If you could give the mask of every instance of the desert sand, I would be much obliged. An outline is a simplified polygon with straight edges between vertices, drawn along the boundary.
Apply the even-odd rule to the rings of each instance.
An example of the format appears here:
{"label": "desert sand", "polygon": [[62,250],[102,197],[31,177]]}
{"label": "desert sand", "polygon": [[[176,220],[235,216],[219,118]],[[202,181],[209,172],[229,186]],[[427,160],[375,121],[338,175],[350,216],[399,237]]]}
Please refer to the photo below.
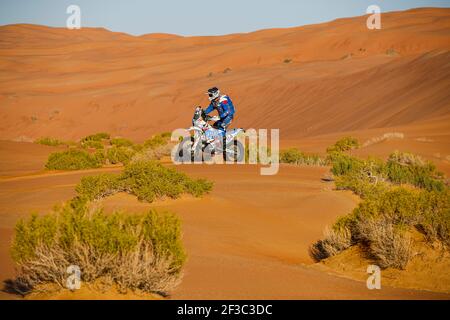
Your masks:
{"label": "desert sand", "polygon": [[[75,140],[95,132],[104,131],[140,142],[155,133],[189,126],[194,106],[207,104],[207,100],[203,93],[209,86],[218,86],[231,96],[237,108],[236,127],[253,128],[280,128],[281,147],[295,146],[304,151],[324,154],[326,148],[344,135],[353,135],[367,145],[353,152],[357,155],[387,157],[393,150],[410,151],[434,162],[441,171],[450,175],[450,9],[426,8],[383,14],[383,30],[366,30],[364,17],[341,19],[324,24],[216,37],[184,37],[160,34],[136,37],[103,29],[88,28],[73,30],[32,25],[12,25],[0,27],[0,209],[0,281],[14,277],[14,268],[8,251],[15,223],[32,212],[47,212],[56,204],[74,197],[74,188],[83,176],[104,171],[120,171],[120,167],[72,172],[46,172],[43,167],[48,155],[59,148],[36,145],[31,140],[44,136]],[[337,217],[349,213],[360,200],[349,192],[333,191],[333,184],[321,180],[329,168],[282,166],[276,176],[260,176],[258,166],[184,165],[177,168],[193,176],[208,178],[216,183],[213,192],[200,200],[188,197],[145,204],[126,194],[118,194],[102,201],[106,210],[121,209],[140,211],[153,207],[175,211],[182,219],[185,245],[189,256],[183,281],[172,295],[173,299],[215,298],[358,299],[450,299],[446,294],[386,287],[379,291],[370,291],[361,279],[353,280],[316,266],[308,254],[308,248]],[[89,298],[85,290],[83,297],[62,294],[63,298]],[[0,298],[12,299],[18,296],[2,292]]]}
{"label": "desert sand", "polygon": [[[181,165],[176,168],[196,177],[206,177],[216,183],[212,193],[201,199],[186,196],[176,200],[161,200],[151,204],[140,202],[130,194],[117,194],[101,201],[106,211],[120,209],[132,212],[139,212],[153,208],[177,212],[182,220],[185,246],[189,255],[182,284],[171,294],[171,299],[244,299],[248,298],[299,299],[429,299],[448,299],[448,295],[423,291],[398,289],[386,287],[379,291],[369,291],[364,282],[343,278],[330,271],[317,268],[308,253],[309,246],[322,236],[323,229],[341,215],[348,214],[360,200],[350,192],[333,190],[333,185],[320,179],[329,171],[324,167],[302,167],[282,165],[278,174],[274,176],[261,176],[257,165]],[[9,247],[15,223],[20,217],[25,217],[32,211],[42,213],[48,212],[54,205],[70,199],[75,195],[74,188],[82,176],[106,171],[115,172],[121,168],[104,168],[74,172],[38,172],[31,174],[5,176],[0,179],[0,254],[1,258],[0,273],[3,281],[14,277],[14,267],[9,254]],[[32,298],[70,299],[96,298],[92,291],[83,290],[79,295],[64,293],[47,296],[36,296]],[[120,299],[117,294],[102,294],[103,298]],[[24,143],[31,150],[26,159],[35,151],[34,144]],[[6,299],[19,297],[3,292],[0,296]],[[23,150],[24,144],[15,143]],[[44,165],[36,163],[36,169]],[[166,165],[173,165],[166,160]]]}

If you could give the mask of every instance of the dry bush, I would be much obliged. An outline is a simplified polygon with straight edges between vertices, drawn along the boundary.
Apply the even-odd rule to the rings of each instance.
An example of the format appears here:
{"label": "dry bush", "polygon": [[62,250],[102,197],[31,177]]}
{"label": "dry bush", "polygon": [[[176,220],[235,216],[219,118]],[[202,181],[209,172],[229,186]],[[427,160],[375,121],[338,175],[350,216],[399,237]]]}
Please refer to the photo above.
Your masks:
{"label": "dry bush", "polygon": [[388,161],[389,162],[393,162],[402,165],[412,165],[421,166],[425,165],[425,162],[420,156],[405,152],[396,151],[390,155]]}
{"label": "dry bush", "polygon": [[335,255],[348,248],[352,245],[351,233],[348,228],[326,228],[324,232],[324,238],[318,241],[311,246],[310,251],[310,255],[315,261],[319,261]]}
{"label": "dry bush", "polygon": [[170,257],[158,258],[155,255],[151,246],[146,243],[141,241],[136,250],[122,255],[113,266],[114,272],[112,272],[114,281],[122,292],[126,292],[128,289],[135,290],[141,290],[145,292],[155,292],[162,293],[169,292],[179,284],[182,277],[182,273],[173,268],[173,262]]}
{"label": "dry bush", "polygon": [[186,257],[181,240],[181,228],[179,219],[173,214],[153,211],[135,215],[120,213],[104,214],[101,210],[83,204],[76,207],[66,205],[56,209],[53,214],[44,216],[33,216],[30,220],[18,222],[12,248],[12,254],[18,270],[18,277],[9,287],[22,294],[29,293],[37,287],[46,288],[45,284],[55,284],[62,288],[66,287],[66,281],[68,277],[67,268],[72,265],[79,266],[81,273],[81,280],[88,284],[103,279],[110,279],[123,293],[127,290],[139,290],[145,292],[167,293],[178,284],[182,276],[182,270]]}
{"label": "dry bush", "polygon": [[318,166],[322,166],[326,165],[326,161],[315,154],[308,155],[295,148],[291,148],[286,150],[282,150],[280,153],[280,163],[286,163],[298,165]]}
{"label": "dry bush", "polygon": [[162,157],[171,155],[171,151],[174,145],[175,144],[168,143],[170,144],[160,145],[156,146],[152,148],[146,148],[143,150],[135,154],[131,159],[131,163],[143,161],[160,160]]}
{"label": "dry bush", "polygon": [[35,247],[35,256],[31,259],[24,260],[19,262],[16,267],[19,275],[16,280],[12,283],[13,289],[18,293],[24,295],[30,292],[37,286],[44,283],[55,283],[61,287],[65,287],[64,281],[67,277],[67,268],[70,264],[65,257],[64,251],[60,248],[50,248],[42,244]]}
{"label": "dry bush", "polygon": [[368,245],[370,252],[382,268],[386,268],[391,267],[399,269],[405,269],[407,264],[412,256],[412,241],[409,235],[397,227],[391,219],[381,219],[377,220],[373,219],[366,219],[358,222],[356,225],[357,238],[362,242]]}

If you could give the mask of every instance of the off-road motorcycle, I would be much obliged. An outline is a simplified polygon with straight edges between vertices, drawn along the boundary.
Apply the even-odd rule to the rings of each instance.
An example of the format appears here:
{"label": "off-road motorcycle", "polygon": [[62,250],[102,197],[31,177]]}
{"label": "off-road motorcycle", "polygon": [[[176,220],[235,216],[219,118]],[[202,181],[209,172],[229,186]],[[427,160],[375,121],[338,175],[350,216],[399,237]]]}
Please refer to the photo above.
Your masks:
{"label": "off-road motorcycle", "polygon": [[[192,121],[193,125],[188,129],[192,135],[183,139],[179,145],[175,155],[175,161],[181,162],[208,161],[214,156],[222,154],[224,161],[229,161],[238,162],[243,161],[245,155],[243,146],[241,142],[237,140],[237,136],[241,133],[245,133],[245,130],[241,128],[227,130],[225,134],[217,126],[218,116],[211,117],[205,114],[201,107],[196,107]],[[209,121],[215,122],[212,126]]]}

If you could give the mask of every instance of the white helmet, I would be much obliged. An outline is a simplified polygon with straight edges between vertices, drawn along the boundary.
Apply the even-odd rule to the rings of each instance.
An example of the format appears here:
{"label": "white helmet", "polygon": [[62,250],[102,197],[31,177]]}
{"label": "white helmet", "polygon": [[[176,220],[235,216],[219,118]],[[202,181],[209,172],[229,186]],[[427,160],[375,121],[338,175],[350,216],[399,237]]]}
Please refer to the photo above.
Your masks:
{"label": "white helmet", "polygon": [[213,88],[208,89],[208,91],[207,93],[209,97],[209,100],[212,101],[216,99],[220,96],[220,91],[217,87],[213,87]]}

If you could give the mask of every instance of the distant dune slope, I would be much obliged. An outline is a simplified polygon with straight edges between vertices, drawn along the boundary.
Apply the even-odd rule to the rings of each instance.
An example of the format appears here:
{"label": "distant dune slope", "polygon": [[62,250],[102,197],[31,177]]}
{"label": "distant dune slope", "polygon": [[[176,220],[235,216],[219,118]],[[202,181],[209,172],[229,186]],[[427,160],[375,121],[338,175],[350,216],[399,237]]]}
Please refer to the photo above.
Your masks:
{"label": "distant dune slope", "polygon": [[425,8],[382,14],[382,30],[367,30],[365,22],[367,17],[346,18],[323,24],[285,29],[264,30],[252,33],[212,37],[183,37],[161,34],[136,37],[95,28],[77,30],[31,25],[10,25],[0,27],[0,139],[26,140],[46,135],[75,139],[95,131],[104,131],[140,140],[155,132],[188,126],[194,105],[205,105],[207,100],[203,93],[210,86],[217,85],[231,95],[237,107],[236,126],[263,128],[281,128],[281,139],[294,139],[309,136],[409,124],[450,114],[450,9]]}

